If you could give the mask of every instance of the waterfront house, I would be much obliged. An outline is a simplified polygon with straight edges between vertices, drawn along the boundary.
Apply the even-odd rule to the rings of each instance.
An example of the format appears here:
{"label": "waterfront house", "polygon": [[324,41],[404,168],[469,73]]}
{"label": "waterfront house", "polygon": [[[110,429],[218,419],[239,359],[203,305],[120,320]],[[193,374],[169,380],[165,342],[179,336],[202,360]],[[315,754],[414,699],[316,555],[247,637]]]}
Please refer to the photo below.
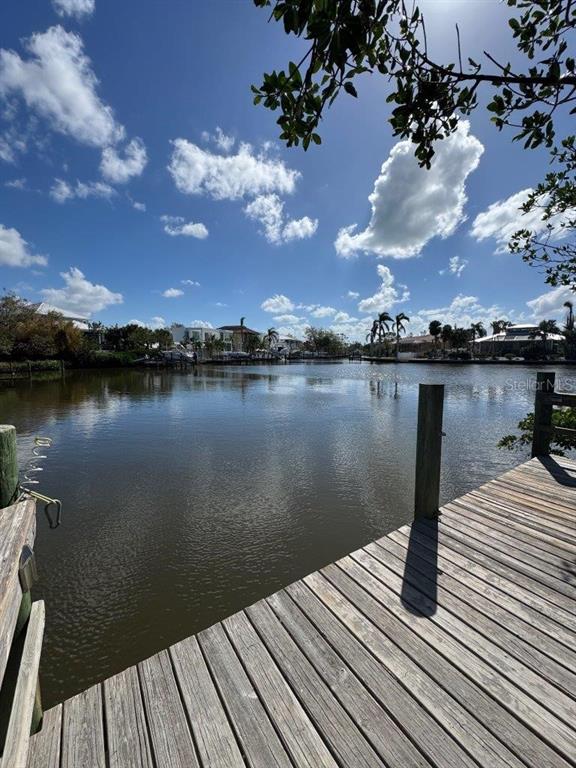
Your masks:
{"label": "waterfront house", "polygon": [[[408,359],[412,357],[421,357],[425,356],[438,348],[438,342],[435,342],[435,337],[429,334],[413,335],[400,338],[399,347],[399,354],[401,358]],[[391,346],[396,346],[393,340]]]}
{"label": "waterfront house", "polygon": [[303,350],[303,341],[295,338],[292,336],[288,335],[286,336],[280,336],[274,350],[286,354],[290,354]]}
{"label": "waterfront house", "polygon": [[262,334],[254,330],[242,325],[226,325],[221,327],[217,330],[225,331],[231,334],[232,340],[232,347],[233,351],[246,351],[246,349],[249,345],[247,342],[249,337],[253,337],[260,344]]}
{"label": "waterfront house", "polygon": [[74,326],[80,330],[85,331],[89,331],[89,320],[79,315],[61,309],[45,302],[41,302],[32,305],[38,315],[47,315],[51,313],[56,313],[62,316],[63,319],[67,321],[72,322]]}
{"label": "waterfront house", "polygon": [[545,340],[539,332],[538,326],[533,324],[516,324],[508,327],[502,332],[476,339],[474,343],[475,353],[497,356],[512,354],[520,355],[528,349],[536,349],[545,344],[547,353],[562,352],[562,346],[565,338],[563,334],[548,333]]}
{"label": "waterfront house", "polygon": [[193,327],[188,327],[181,324],[173,324],[170,329],[175,343],[184,345],[191,344],[203,348],[207,342],[215,339],[223,343],[223,351],[233,351],[233,333],[223,328],[216,328],[199,326]]}

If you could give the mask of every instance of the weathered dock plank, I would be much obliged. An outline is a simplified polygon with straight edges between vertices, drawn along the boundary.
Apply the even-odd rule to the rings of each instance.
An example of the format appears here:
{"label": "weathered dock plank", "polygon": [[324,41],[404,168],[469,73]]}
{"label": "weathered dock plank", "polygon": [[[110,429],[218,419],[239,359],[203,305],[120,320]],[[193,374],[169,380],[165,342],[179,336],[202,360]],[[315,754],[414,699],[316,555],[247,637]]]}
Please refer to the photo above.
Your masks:
{"label": "weathered dock plank", "polygon": [[566,768],[576,765],[576,462],[548,457],[534,459],[441,508],[439,520],[420,520],[401,528],[134,667],[46,713],[42,731],[31,739],[28,768],[96,767],[223,768],[345,767],[350,768]]}

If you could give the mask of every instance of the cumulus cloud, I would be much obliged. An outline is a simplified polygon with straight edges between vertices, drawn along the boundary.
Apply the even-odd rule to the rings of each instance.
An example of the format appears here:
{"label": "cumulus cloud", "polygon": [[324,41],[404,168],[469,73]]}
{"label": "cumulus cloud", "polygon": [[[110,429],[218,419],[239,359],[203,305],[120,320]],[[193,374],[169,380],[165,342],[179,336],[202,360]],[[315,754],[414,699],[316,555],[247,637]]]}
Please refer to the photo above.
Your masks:
{"label": "cumulus cloud", "polygon": [[183,236],[194,237],[198,239],[205,239],[209,233],[207,228],[202,222],[188,222],[182,217],[163,215],[160,220],[164,223],[164,231],[171,236]]}
{"label": "cumulus cloud", "polygon": [[28,267],[36,265],[43,266],[47,265],[47,258],[42,255],[37,255],[31,252],[29,244],[24,240],[18,230],[6,227],[0,223],[0,265],[12,267]]}
{"label": "cumulus cloud", "polygon": [[107,147],[103,149],[100,169],[103,176],[110,182],[120,184],[124,184],[134,177],[141,176],[147,163],[147,153],[144,144],[140,138],[136,137],[127,144],[123,151],[123,157],[114,147]]}
{"label": "cumulus cloud", "polygon": [[95,0],[52,0],[52,4],[57,14],[61,16],[70,16],[79,19],[91,15],[95,9]]}
{"label": "cumulus cloud", "polygon": [[188,279],[182,279],[184,280],[180,280],[181,284],[193,287],[200,287],[200,283],[197,281],[192,280]]}
{"label": "cumulus cloud", "polygon": [[464,270],[468,264],[468,260],[462,259],[458,256],[454,256],[449,259],[449,263],[448,268],[439,270],[439,274],[442,275],[448,272],[454,275],[459,278]]}
{"label": "cumulus cloud", "polygon": [[[377,292],[373,295],[363,299],[359,302],[358,308],[360,312],[375,314],[381,312],[390,310],[395,304],[405,302],[410,298],[410,294],[405,286],[398,286],[395,285],[395,279],[390,269],[386,266],[382,265],[377,265],[377,273],[381,280],[381,284]],[[401,295],[398,290],[399,287],[402,289]]]}
{"label": "cumulus cloud", "polygon": [[162,316],[153,316],[150,320],[146,321],[142,321],[138,319],[130,319],[129,324],[137,325],[144,328],[149,328],[154,330],[168,327],[166,321]]}
{"label": "cumulus cloud", "polygon": [[202,132],[202,139],[207,142],[211,141],[216,145],[218,149],[225,153],[230,152],[235,143],[235,137],[225,134],[221,128],[217,126],[214,134],[210,134],[209,132],[205,131]]}
{"label": "cumulus cloud", "polygon": [[145,204],[141,202],[133,201],[132,204],[134,209],[135,209],[140,212],[145,212],[146,210],[146,204]]}
{"label": "cumulus cloud", "polygon": [[28,107],[47,120],[53,130],[72,137],[81,143],[101,148],[117,143],[124,137],[124,128],[116,121],[111,107],[103,103],[97,93],[98,81],[92,69],[91,61],[84,52],[82,39],[75,33],[66,31],[60,26],[53,26],[43,33],[37,33],[27,40],[25,46],[30,58],[21,58],[17,52],[0,49],[0,96],[18,95],[24,100]]}
{"label": "cumulus cloud", "polygon": [[354,300],[354,299],[358,299],[360,295],[360,293],[356,291],[351,291],[350,289],[347,293],[347,297]]}
{"label": "cumulus cloud", "polygon": [[316,318],[323,318],[330,317],[336,314],[337,310],[335,308],[328,306],[318,306],[313,309],[310,312],[311,315]]}
{"label": "cumulus cloud", "polygon": [[184,295],[184,291],[180,289],[176,288],[170,288],[163,291],[162,296],[166,298],[176,298]]}
{"label": "cumulus cloud", "polygon": [[333,322],[337,324],[354,322],[358,322],[358,319],[349,315],[348,313],[343,311],[338,311],[333,318]]}
{"label": "cumulus cloud", "polygon": [[552,218],[547,222],[543,221],[541,210],[537,208],[524,215],[520,207],[527,201],[532,189],[527,188],[489,206],[487,210],[477,215],[472,225],[471,234],[477,241],[482,241],[488,238],[493,238],[496,242],[496,253],[506,253],[508,249],[508,244],[515,232],[521,229],[526,229],[537,235],[546,231],[549,224],[556,228],[555,236],[558,240],[564,234],[561,229],[561,223],[569,217],[563,213]]}
{"label": "cumulus cloud", "polygon": [[576,294],[567,286],[560,286],[538,296],[526,303],[536,320],[562,317],[567,312],[563,306],[564,302],[569,301],[576,303]]}
{"label": "cumulus cloud", "polygon": [[278,323],[284,324],[296,324],[306,322],[306,318],[297,316],[293,314],[283,314],[274,316],[274,321]]}
{"label": "cumulus cloud", "polygon": [[53,200],[61,204],[75,198],[85,199],[91,197],[109,199],[115,195],[116,191],[109,185],[103,182],[82,182],[77,180],[75,184],[71,184],[61,179],[55,179],[54,183],[49,193]]}
{"label": "cumulus cloud", "polygon": [[244,208],[246,215],[252,220],[258,221],[262,225],[264,237],[272,244],[278,245],[298,239],[309,238],[317,231],[318,219],[313,220],[306,216],[300,219],[286,221],[284,211],[284,203],[275,193],[266,195],[259,195]]}
{"label": "cumulus cloud", "polygon": [[505,317],[513,321],[520,322],[523,317],[515,317],[514,311],[504,309],[496,304],[486,306],[481,303],[478,297],[459,294],[447,305],[430,309],[422,309],[415,313],[410,313],[411,321],[411,327],[415,328],[414,332],[427,332],[429,323],[433,320],[440,320],[443,324],[468,328],[472,323],[481,322],[488,328],[492,320],[497,317]]}
{"label": "cumulus cloud", "polygon": [[287,296],[280,294],[275,294],[275,295],[263,301],[261,307],[264,311],[276,314],[288,313],[295,309],[295,305]]}
{"label": "cumulus cloud", "polygon": [[216,154],[182,138],[172,141],[173,149],[168,168],[176,186],[182,193],[194,195],[206,195],[216,200],[235,200],[270,193],[292,193],[300,173],[290,169],[279,159],[271,156],[264,150],[257,153],[249,143],[241,143],[236,154]]}
{"label": "cumulus cloud", "polygon": [[213,326],[211,322],[202,320],[194,320],[190,323],[190,327],[195,328],[205,328],[209,329],[214,327]]}
{"label": "cumulus cloud", "polygon": [[434,237],[448,237],[464,219],[464,207],[466,202],[465,181],[477,166],[484,149],[482,144],[472,135],[468,121],[462,121],[453,135],[437,144],[436,151],[430,171],[420,168],[414,156],[414,146],[409,140],[398,142],[392,149],[381,170],[369,199],[372,211],[371,219],[365,230],[358,232],[356,223],[339,230],[335,245],[337,253],[344,258],[351,258],[361,252],[374,254],[379,257],[408,258],[419,255],[426,244]]}
{"label": "cumulus cloud", "polygon": [[43,298],[49,303],[63,310],[85,317],[89,317],[94,313],[98,312],[111,305],[123,303],[123,294],[113,292],[103,285],[95,284],[87,280],[81,270],[72,266],[67,272],[60,273],[65,285],[61,288],[48,288],[41,291]]}

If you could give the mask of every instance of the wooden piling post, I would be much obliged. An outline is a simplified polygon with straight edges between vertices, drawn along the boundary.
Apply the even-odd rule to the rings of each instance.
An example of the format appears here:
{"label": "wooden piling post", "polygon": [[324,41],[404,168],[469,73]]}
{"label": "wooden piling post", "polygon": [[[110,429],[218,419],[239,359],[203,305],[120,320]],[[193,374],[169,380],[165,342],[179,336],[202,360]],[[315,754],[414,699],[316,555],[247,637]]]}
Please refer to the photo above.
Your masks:
{"label": "wooden piling post", "polygon": [[534,424],[531,457],[548,455],[550,452],[550,445],[552,434],[552,421],[553,405],[548,396],[553,394],[555,389],[555,372],[544,371],[537,373],[537,382],[535,398],[534,415]]}
{"label": "wooden piling post", "polygon": [[415,491],[415,519],[426,518],[436,518],[438,514],[439,502],[441,459],[443,407],[444,401],[444,385],[435,385],[419,384],[419,391],[416,466]]}
{"label": "wooden piling post", "polygon": [[8,506],[13,503],[17,495],[18,487],[18,470],[16,440],[16,430],[14,426],[8,425],[0,425],[0,509]]}

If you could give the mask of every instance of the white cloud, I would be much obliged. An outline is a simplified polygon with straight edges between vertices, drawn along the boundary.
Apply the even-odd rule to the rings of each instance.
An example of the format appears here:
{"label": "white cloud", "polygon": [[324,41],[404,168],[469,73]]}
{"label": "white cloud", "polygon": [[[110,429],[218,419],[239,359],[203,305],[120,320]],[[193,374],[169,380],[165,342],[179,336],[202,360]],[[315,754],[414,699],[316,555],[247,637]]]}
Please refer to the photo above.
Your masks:
{"label": "white cloud", "polygon": [[198,239],[205,239],[209,234],[207,227],[202,222],[186,222],[183,217],[163,215],[160,220],[165,224],[164,231],[171,236],[185,236],[194,237]]}
{"label": "white cloud", "polygon": [[445,238],[452,234],[460,222],[464,220],[464,206],[466,202],[465,183],[468,176],[478,166],[484,147],[469,131],[470,127],[468,121],[461,121],[457,131],[450,137],[437,143],[435,156],[430,171],[420,168],[414,156],[414,145],[409,140],[398,142],[392,149],[376,180],[373,193],[369,197],[372,213],[370,222],[364,231],[358,232],[356,224],[340,229],[335,243],[336,253],[345,258],[355,257],[359,252],[372,253],[380,257],[407,258],[417,256],[432,238],[438,236]]}
{"label": "white cloud", "polygon": [[458,279],[468,264],[468,260],[460,258],[459,256],[454,256],[449,259],[449,266],[445,269],[439,270],[439,274],[442,275],[448,272],[455,275]]}
{"label": "white cloud", "polygon": [[276,314],[291,312],[295,307],[294,303],[287,297],[281,294],[277,294],[262,302],[261,307],[264,311]]}
{"label": "white cloud", "polygon": [[527,302],[527,304],[536,320],[564,317],[566,311],[562,304],[567,301],[571,301],[576,305],[576,294],[567,286],[560,286],[538,296]]}
{"label": "white cloud", "polygon": [[207,142],[211,141],[216,145],[218,149],[225,153],[230,152],[235,143],[235,137],[225,134],[221,128],[217,126],[213,135],[206,131],[203,131],[201,135],[203,140]]}
{"label": "white cloud", "polygon": [[318,306],[311,311],[311,315],[316,318],[323,318],[330,317],[336,314],[337,310],[335,308],[327,306]]}
{"label": "white cloud", "polygon": [[107,147],[103,149],[100,169],[103,176],[109,181],[113,183],[122,184],[127,183],[131,178],[140,176],[143,172],[148,160],[145,146],[141,139],[137,137],[129,142],[123,150],[124,156],[122,157],[114,147]]}
{"label": "white cloud", "polygon": [[189,325],[189,327],[196,328],[209,328],[207,329],[213,328],[213,326],[211,322],[202,320],[193,320]]}
{"label": "white cloud", "polygon": [[347,293],[347,297],[351,299],[358,299],[360,295],[360,293],[356,291],[352,291],[350,289]]}
{"label": "white cloud", "polygon": [[0,223],[0,265],[12,267],[27,267],[35,265],[45,266],[48,260],[45,256],[33,254],[30,250],[29,244],[24,240],[18,230],[12,228],[8,228]]}
{"label": "white cloud", "polygon": [[192,280],[188,279],[180,280],[181,284],[193,287],[200,287],[200,283],[197,281]]}
{"label": "white cloud", "polygon": [[6,181],[4,184],[5,187],[20,190],[24,190],[26,187],[26,178],[17,178],[12,180]]}
{"label": "white cloud", "polygon": [[287,168],[281,160],[269,156],[265,150],[257,153],[249,143],[241,143],[235,155],[219,155],[204,149],[182,138],[172,141],[173,150],[168,169],[178,190],[186,194],[207,195],[216,200],[236,200],[245,197],[275,192],[290,193],[294,192],[296,181],[300,175],[297,171]]}
{"label": "white cloud", "polygon": [[180,289],[174,288],[170,288],[163,291],[162,296],[166,298],[176,298],[181,296],[184,295],[184,291]]}
{"label": "white cloud", "polygon": [[[379,290],[373,295],[363,299],[359,302],[358,307],[360,312],[376,314],[381,312],[390,310],[395,304],[405,302],[410,298],[410,294],[405,286],[396,286],[394,277],[390,269],[386,266],[382,265],[377,265],[377,271],[378,275],[381,279],[381,284]],[[400,295],[398,291],[398,287],[402,287],[404,292]]]}
{"label": "white cloud", "polygon": [[274,316],[274,321],[278,323],[287,324],[291,325],[306,322],[306,318],[297,316],[292,314],[284,314],[280,315]]}
{"label": "white cloud", "polygon": [[491,320],[504,317],[512,321],[521,322],[523,318],[515,316],[515,312],[511,310],[506,310],[495,304],[484,306],[476,296],[469,296],[458,294],[449,305],[431,309],[422,309],[415,313],[409,313],[411,318],[411,327],[415,333],[426,332],[430,321],[437,320],[445,324],[467,328],[473,323],[480,322],[489,330]]}
{"label": "white cloud", "polygon": [[140,202],[134,201],[132,204],[134,209],[135,209],[140,212],[146,212],[146,204]]}
{"label": "white cloud", "polygon": [[27,144],[26,139],[18,130],[13,127],[8,127],[0,137],[0,160],[12,164],[16,163],[19,155],[24,153],[27,148]]}
{"label": "white cloud", "polygon": [[548,223],[557,227],[556,236],[559,240],[563,233],[559,228],[562,222],[567,219],[567,215],[558,215],[545,222],[542,218],[542,211],[537,208],[524,215],[520,207],[528,200],[532,189],[527,188],[489,206],[487,210],[477,215],[472,225],[471,234],[477,241],[482,241],[488,238],[493,238],[497,243],[496,253],[508,253],[508,244],[515,232],[521,229],[526,229],[537,235],[546,231]]}
{"label": "white cloud", "polygon": [[95,0],[52,0],[53,7],[58,15],[63,16],[70,16],[75,17],[78,19],[91,15],[95,9]]}
{"label": "white cloud", "polygon": [[141,327],[145,327],[153,329],[153,330],[167,327],[166,321],[163,317],[159,316],[154,316],[148,321],[143,321],[136,319],[131,319],[128,324],[133,324],[137,325]]}
{"label": "white cloud", "polygon": [[336,313],[332,321],[337,324],[354,322],[358,322],[358,319],[350,316],[347,312],[341,311]]}
{"label": "white cloud", "polygon": [[123,303],[123,294],[113,292],[103,285],[94,284],[87,280],[82,272],[77,267],[71,267],[68,272],[60,273],[66,286],[57,289],[51,288],[44,289],[40,292],[46,301],[66,311],[85,317],[89,317],[94,313],[98,312],[111,305]]}
{"label": "white cloud", "polygon": [[313,220],[306,216],[301,219],[285,221],[284,208],[284,203],[276,194],[258,195],[243,210],[250,219],[260,222],[263,227],[263,233],[268,242],[277,245],[299,239],[311,237],[316,231],[318,224],[318,220]]}
{"label": "white cloud", "polygon": [[49,193],[53,200],[59,203],[63,203],[71,199],[77,198],[84,199],[91,197],[109,199],[115,195],[116,191],[109,185],[103,182],[86,182],[76,181],[75,185],[69,183],[61,179],[55,179],[54,183]]}
{"label": "white cloud", "polygon": [[84,52],[82,39],[79,35],[66,31],[60,26],[55,26],[42,33],[37,33],[27,40],[26,48],[30,55],[28,59],[21,58],[15,51],[0,49],[0,96],[20,95],[29,107],[48,120],[53,130],[71,136],[81,143],[102,148],[120,141],[124,136],[124,128],[116,121],[111,107],[103,103],[97,93],[98,81],[92,69],[91,62]]}

